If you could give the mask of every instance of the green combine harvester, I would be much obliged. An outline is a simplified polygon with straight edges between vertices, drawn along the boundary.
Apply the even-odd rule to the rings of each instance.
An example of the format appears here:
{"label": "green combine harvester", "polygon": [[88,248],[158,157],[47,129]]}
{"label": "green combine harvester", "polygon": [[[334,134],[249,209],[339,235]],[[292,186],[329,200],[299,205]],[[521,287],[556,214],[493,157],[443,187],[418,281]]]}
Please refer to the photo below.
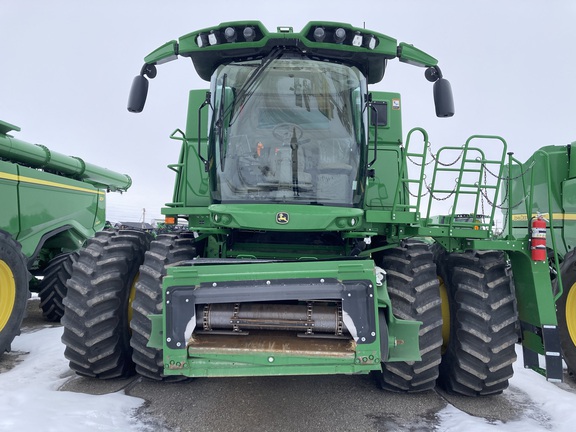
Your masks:
{"label": "green combine harvester", "polygon": [[130,177],[90,164],[77,157],[65,156],[39,144],[31,144],[15,138],[9,132],[20,131],[19,127],[0,121],[0,195],[2,202],[0,209],[0,355],[9,350],[14,337],[19,334],[30,291],[38,292],[43,315],[48,321],[59,321],[64,312],[63,299],[67,292],[66,284],[79,251],[86,240],[105,227],[105,201],[106,191],[126,191],[131,185]]}
{"label": "green combine harvester", "polygon": [[505,204],[507,223],[517,237],[521,237],[533,229],[535,221],[540,217],[546,230],[542,243],[547,247],[542,251],[548,261],[554,290],[563,358],[571,374],[576,373],[576,252],[574,248],[576,243],[576,141],[566,146],[545,146],[534,153],[524,164],[515,159],[511,160],[510,191],[509,198]]}
{"label": "green combine harvester", "polygon": [[[162,211],[168,222],[188,224],[184,232],[160,235],[150,244],[142,233],[127,231],[89,240],[68,283],[63,340],[71,368],[81,375],[100,378],[120,377],[135,372],[156,380],[177,380],[186,377],[256,376],[372,373],[382,388],[402,392],[426,391],[439,384],[452,393],[474,396],[498,394],[507,387],[516,358],[515,344],[521,340],[528,360],[541,357],[544,366],[526,363],[551,380],[562,379],[562,364],[554,298],[548,262],[532,260],[528,233],[510,230],[499,238],[493,234],[496,206],[485,209],[486,198],[497,204],[503,178],[509,178],[506,141],[496,136],[473,136],[461,147],[442,147],[431,161],[427,131],[416,127],[403,136],[401,124],[402,103],[398,93],[369,90],[369,85],[379,83],[392,60],[423,68],[425,77],[432,83],[437,117],[451,117],[454,113],[451,88],[433,57],[411,45],[373,31],[342,23],[310,22],[299,33],[287,26],[270,33],[259,21],[223,23],[168,42],[149,54],[131,89],[128,111],[142,111],[150,82],[161,63],[188,57],[201,78],[210,82],[210,89],[190,91],[186,128],[170,135],[182,145],[178,161],[169,166],[176,176],[173,198]],[[432,216],[434,199],[450,199],[451,215]],[[424,172],[433,161],[433,174]]]}

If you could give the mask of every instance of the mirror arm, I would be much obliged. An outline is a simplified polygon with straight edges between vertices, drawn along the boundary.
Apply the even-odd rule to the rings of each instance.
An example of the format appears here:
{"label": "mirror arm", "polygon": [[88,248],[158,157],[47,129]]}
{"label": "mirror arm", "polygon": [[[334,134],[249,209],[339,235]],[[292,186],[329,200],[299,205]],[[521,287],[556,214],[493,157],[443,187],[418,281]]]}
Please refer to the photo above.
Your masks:
{"label": "mirror arm", "polygon": [[434,66],[432,66],[426,69],[425,74],[426,79],[430,82],[435,82],[438,80],[443,78],[443,75],[438,65]]}
{"label": "mirror arm", "polygon": [[146,76],[151,79],[155,78],[157,74],[157,69],[155,65],[151,64],[145,63],[142,68],[140,74],[142,76]]}

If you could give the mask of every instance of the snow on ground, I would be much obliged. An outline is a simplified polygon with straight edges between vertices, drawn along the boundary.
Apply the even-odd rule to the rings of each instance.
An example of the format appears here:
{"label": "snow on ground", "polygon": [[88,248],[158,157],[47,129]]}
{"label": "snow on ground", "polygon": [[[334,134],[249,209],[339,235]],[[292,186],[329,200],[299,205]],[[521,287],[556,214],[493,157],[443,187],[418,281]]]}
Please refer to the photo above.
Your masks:
{"label": "snow on ground", "polygon": [[[85,430],[100,431],[151,431],[153,427],[135,416],[137,409],[145,402],[141,399],[128,396],[121,392],[97,396],[56,390],[70,377],[68,363],[63,354],[64,348],[61,342],[62,326],[22,334],[14,340],[12,350],[27,353],[13,369],[0,373],[0,431],[56,431],[61,432]],[[515,365],[515,374],[504,394],[505,399],[521,410],[518,420],[505,422],[472,416],[449,404],[437,413],[436,431],[510,432],[541,431],[567,432],[573,431],[576,424],[576,393],[566,384],[561,385],[550,383],[534,372],[523,368],[521,350],[518,346],[518,360]],[[413,430],[407,425],[407,430]]]}
{"label": "snow on ground", "polygon": [[520,420],[505,423],[472,416],[465,413],[450,405],[437,413],[439,420],[439,431],[510,432],[537,432],[541,431],[570,432],[576,430],[576,392],[566,384],[558,384],[547,382],[544,377],[529,369],[524,369],[523,364],[522,348],[518,344],[516,348],[518,359],[514,365],[514,375],[510,382],[509,388],[504,392],[504,396],[516,406],[523,409],[519,414]]}
{"label": "snow on ground", "polygon": [[80,431],[141,431],[149,429],[134,417],[135,410],[145,402],[141,399],[128,396],[122,392],[97,396],[56,390],[70,377],[68,362],[64,357],[64,346],[60,341],[63,327],[53,327],[30,333],[26,333],[16,338],[12,344],[12,350],[30,353],[22,357],[23,361],[10,370],[0,373],[0,431],[16,431],[25,432],[32,431],[57,432]]}

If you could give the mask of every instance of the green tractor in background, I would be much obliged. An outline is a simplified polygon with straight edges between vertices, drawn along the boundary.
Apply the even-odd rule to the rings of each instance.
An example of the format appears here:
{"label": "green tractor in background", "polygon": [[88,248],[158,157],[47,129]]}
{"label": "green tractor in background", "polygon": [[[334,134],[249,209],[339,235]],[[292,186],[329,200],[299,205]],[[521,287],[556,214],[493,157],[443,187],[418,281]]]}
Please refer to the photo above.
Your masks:
{"label": "green tractor in background", "polygon": [[[402,100],[398,93],[369,90],[368,86],[381,82],[388,63],[395,59],[422,68],[433,89],[437,117],[451,117],[454,113],[450,84],[443,77],[435,58],[410,45],[373,31],[343,23],[309,22],[299,33],[287,26],[270,33],[259,21],[225,23],[197,31],[165,44],[149,54],[132,87],[127,110],[138,113],[144,108],[149,82],[159,65],[179,57],[190,58],[199,76],[210,83],[210,90],[190,90],[187,127],[170,135],[182,144],[178,161],[168,167],[176,173],[173,197],[162,211],[169,223],[187,223],[188,231],[160,235],[149,244],[131,232],[119,232],[102,242],[97,236],[83,248],[68,284],[63,340],[71,368],[82,375],[99,378],[121,377],[134,372],[156,380],[176,380],[185,377],[255,376],[372,373],[382,388],[402,392],[426,391],[439,384],[451,392],[473,396],[498,394],[507,387],[516,358],[515,345],[520,339],[526,352],[545,359],[545,368],[529,365],[553,381],[563,378],[554,301],[547,262],[532,261],[527,233],[515,238],[511,230],[497,238],[493,233],[496,206],[483,210],[484,195],[496,202],[505,172],[507,145],[501,137],[473,136],[461,147],[444,147],[435,154],[433,176],[425,175],[430,150],[427,131],[415,127],[404,138],[401,125]],[[434,200],[450,198],[452,213],[444,218],[432,218]],[[458,165],[445,163],[456,152]],[[483,216],[479,218],[458,217],[464,213]],[[487,169],[496,176],[487,182]],[[488,142],[488,153],[478,144]],[[456,185],[446,187],[446,176]],[[510,265],[516,282],[511,285]]]}
{"label": "green tractor in background", "polygon": [[0,121],[0,195],[2,202],[0,209],[0,354],[10,350],[11,343],[20,330],[30,292],[38,292],[44,318],[50,321],[59,322],[64,312],[63,299],[67,292],[66,282],[72,271],[72,267],[84,242],[105,227],[105,201],[106,191],[126,191],[131,185],[130,177],[84,162],[81,158],[66,156],[50,150],[43,145],[26,143],[10,135],[10,131],[20,131],[19,127]]}

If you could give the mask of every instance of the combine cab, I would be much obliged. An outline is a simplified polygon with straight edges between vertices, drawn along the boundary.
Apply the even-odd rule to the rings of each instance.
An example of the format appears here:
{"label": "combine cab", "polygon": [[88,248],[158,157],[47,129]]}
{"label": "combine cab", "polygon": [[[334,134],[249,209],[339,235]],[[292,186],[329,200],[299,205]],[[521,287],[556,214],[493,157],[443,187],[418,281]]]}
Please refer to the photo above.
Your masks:
{"label": "combine cab", "polygon": [[45,318],[50,321],[60,321],[64,311],[63,300],[67,290],[66,284],[79,251],[85,241],[105,227],[105,191],[126,191],[132,183],[130,177],[84,162],[81,158],[66,156],[52,151],[42,145],[29,144],[8,134],[21,129],[16,126],[0,121],[0,193],[2,204],[0,208],[0,354],[10,349],[11,342],[19,332],[30,290],[38,292],[41,300],[40,304]]}
{"label": "combine cab", "polygon": [[[200,77],[210,82],[210,90],[191,90],[186,130],[176,130],[171,137],[181,143],[180,159],[169,167],[177,176],[172,200],[162,211],[168,222],[188,224],[186,232],[158,236],[148,247],[132,238],[117,239],[123,248],[89,243],[69,283],[64,338],[71,367],[82,375],[106,378],[137,372],[154,380],[187,377],[258,376],[302,374],[372,373],[382,388],[409,393],[433,389],[437,382],[451,392],[472,396],[498,394],[509,384],[519,336],[530,353],[547,355],[546,377],[556,380],[562,371],[549,342],[557,334],[552,289],[534,289],[541,279],[550,286],[547,265],[531,262],[527,238],[494,238],[494,208],[482,209],[483,195],[496,201],[506,159],[506,143],[499,137],[474,136],[459,148],[443,148],[437,153],[432,177],[425,175],[429,145],[426,131],[416,128],[403,137],[401,126],[401,98],[398,93],[369,91],[368,86],[382,81],[386,67],[394,60],[423,68],[425,77],[432,82],[437,117],[451,117],[454,113],[451,90],[434,57],[380,33],[340,23],[311,22],[298,32],[287,26],[270,33],[260,22],[229,22],[191,33],[153,50],[133,83],[128,108],[132,113],[143,110],[150,79],[157,75],[157,66],[180,57],[189,58]],[[444,218],[432,218],[431,200],[448,195],[454,212]],[[507,262],[526,275],[512,288]],[[487,141],[498,156],[486,156],[476,141]],[[443,163],[445,154],[460,153],[456,167]],[[441,178],[455,175],[457,188],[444,186]],[[483,217],[462,217],[457,203],[467,203],[466,213]],[[495,184],[485,181],[487,169],[496,174]],[[528,324],[518,333],[518,317]],[[410,164],[418,166],[416,175],[410,175]]]}

